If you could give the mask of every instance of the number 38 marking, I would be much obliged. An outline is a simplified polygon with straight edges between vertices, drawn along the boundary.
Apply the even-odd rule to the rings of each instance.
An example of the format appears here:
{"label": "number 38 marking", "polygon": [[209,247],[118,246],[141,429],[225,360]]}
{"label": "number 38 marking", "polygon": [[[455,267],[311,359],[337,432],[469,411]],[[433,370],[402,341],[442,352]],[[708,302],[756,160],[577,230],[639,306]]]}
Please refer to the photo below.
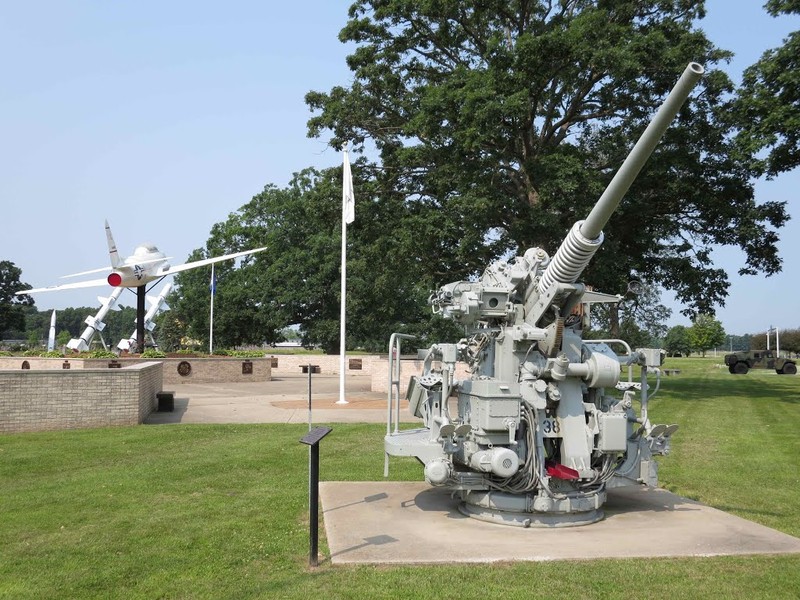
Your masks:
{"label": "number 38 marking", "polygon": [[542,430],[545,437],[560,437],[561,432],[560,423],[558,418],[545,418],[542,422]]}

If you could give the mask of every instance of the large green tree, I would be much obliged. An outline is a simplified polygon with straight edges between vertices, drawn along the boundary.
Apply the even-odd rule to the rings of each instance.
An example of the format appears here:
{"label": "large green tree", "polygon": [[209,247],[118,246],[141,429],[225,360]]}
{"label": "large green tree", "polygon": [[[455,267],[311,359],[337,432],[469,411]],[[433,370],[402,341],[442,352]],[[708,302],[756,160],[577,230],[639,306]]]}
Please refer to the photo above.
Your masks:
{"label": "large green tree", "polygon": [[[745,157],[753,157],[753,164],[757,171],[771,177],[800,166],[800,31],[794,31],[784,40],[783,46],[766,51],[758,62],[745,70],[742,85],[735,109],[732,113],[740,130],[737,140],[743,147]],[[776,17],[782,14],[800,14],[800,3],[796,0],[770,0],[765,6],[769,13]]]}
{"label": "large green tree", "polygon": [[34,305],[34,300],[28,295],[16,295],[15,292],[21,289],[30,289],[30,285],[21,282],[20,278],[22,271],[12,261],[0,261],[0,339],[7,337],[19,338],[25,332],[25,307]]}
{"label": "large green tree", "polygon": [[722,324],[710,315],[704,314],[700,314],[696,316],[692,325],[687,331],[688,338],[692,349],[701,352],[704,357],[705,352],[710,349],[724,346],[726,340],[726,336]]}
{"label": "large green tree", "polygon": [[688,356],[692,348],[688,333],[688,329],[682,325],[677,325],[669,329],[664,339],[664,348],[667,352],[669,356]]}
{"label": "large green tree", "polygon": [[696,23],[704,14],[703,2],[684,0],[548,1],[538,0],[359,0],[352,5],[340,39],[357,46],[347,60],[353,76],[350,84],[308,93],[305,100],[315,114],[309,121],[309,135],[326,137],[336,149],[349,140],[377,155],[373,165],[361,165],[375,175],[375,199],[404,207],[403,220],[395,226],[415,237],[414,253],[428,278],[442,282],[477,274],[489,260],[537,245],[553,253],[573,222],[585,216],[689,60],[703,63],[708,71],[605,230],[606,242],[582,278],[602,291],[621,292],[631,277],[642,277],[673,290],[692,312],[711,312],[727,295],[729,276],[710,261],[714,244],[737,245],[746,253],[741,273],[777,273],[781,265],[775,249],[776,231],[787,219],[784,203],[755,203],[749,161],[734,159],[731,122],[721,117],[731,110],[732,83],[715,65],[730,54],[714,47]]}
{"label": "large green tree", "polygon": [[[283,328],[297,324],[305,346],[320,346],[328,353],[338,352],[339,342],[342,171],[338,168],[321,171],[308,169],[296,174],[286,189],[270,185],[225,221],[214,226],[205,250],[197,254],[230,252],[254,246],[268,247],[246,268],[224,273],[217,286],[215,317],[215,345],[281,341]],[[453,337],[458,333],[440,318],[432,316],[424,301],[435,283],[421,267],[415,232],[398,226],[405,219],[415,219],[400,196],[386,196],[375,202],[373,181],[360,178],[360,169],[354,166],[356,181],[356,221],[348,227],[348,259],[347,348],[362,347],[373,351],[386,350],[390,334],[396,331],[420,335],[420,345],[435,336]],[[190,271],[176,277],[183,298],[174,304],[176,316],[186,321],[195,336],[208,340],[208,274],[194,274]]]}

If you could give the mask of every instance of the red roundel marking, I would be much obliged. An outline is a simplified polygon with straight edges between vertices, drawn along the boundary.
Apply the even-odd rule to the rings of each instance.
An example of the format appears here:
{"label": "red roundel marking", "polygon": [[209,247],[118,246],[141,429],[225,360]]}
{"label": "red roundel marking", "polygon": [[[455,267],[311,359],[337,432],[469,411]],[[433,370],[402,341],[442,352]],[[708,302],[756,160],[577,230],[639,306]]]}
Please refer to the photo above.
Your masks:
{"label": "red roundel marking", "polygon": [[122,282],[122,277],[117,273],[111,273],[107,279],[110,286],[116,287],[120,286]]}

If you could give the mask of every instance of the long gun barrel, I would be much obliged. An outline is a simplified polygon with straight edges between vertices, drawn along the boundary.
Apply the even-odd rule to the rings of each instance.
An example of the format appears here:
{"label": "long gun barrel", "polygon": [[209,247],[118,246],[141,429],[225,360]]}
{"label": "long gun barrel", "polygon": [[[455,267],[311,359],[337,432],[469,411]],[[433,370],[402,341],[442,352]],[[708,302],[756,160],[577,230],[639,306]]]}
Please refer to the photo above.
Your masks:
{"label": "long gun barrel", "polygon": [[704,68],[698,63],[689,63],[682,75],[609,184],[585,220],[579,221],[574,225],[554,256],[541,279],[538,289],[542,292],[556,282],[574,284],[603,241],[602,230],[625,194],[694,87],[704,72]]}

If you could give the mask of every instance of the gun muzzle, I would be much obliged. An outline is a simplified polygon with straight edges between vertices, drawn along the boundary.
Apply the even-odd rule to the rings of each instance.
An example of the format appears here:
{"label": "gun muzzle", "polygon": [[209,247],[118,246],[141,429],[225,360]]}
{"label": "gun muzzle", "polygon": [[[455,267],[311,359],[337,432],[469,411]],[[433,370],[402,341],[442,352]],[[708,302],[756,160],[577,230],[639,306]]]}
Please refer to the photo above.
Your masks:
{"label": "gun muzzle", "polygon": [[699,63],[690,63],[609,184],[585,220],[577,222],[567,235],[542,276],[539,285],[539,291],[543,292],[555,282],[566,283],[575,283],[603,241],[602,230],[647,160],[705,70]]}
{"label": "gun muzzle", "polygon": [[682,75],[611,181],[581,226],[581,232],[586,238],[593,239],[598,236],[623,197],[675,117],[704,72],[704,68],[699,63],[689,63]]}

